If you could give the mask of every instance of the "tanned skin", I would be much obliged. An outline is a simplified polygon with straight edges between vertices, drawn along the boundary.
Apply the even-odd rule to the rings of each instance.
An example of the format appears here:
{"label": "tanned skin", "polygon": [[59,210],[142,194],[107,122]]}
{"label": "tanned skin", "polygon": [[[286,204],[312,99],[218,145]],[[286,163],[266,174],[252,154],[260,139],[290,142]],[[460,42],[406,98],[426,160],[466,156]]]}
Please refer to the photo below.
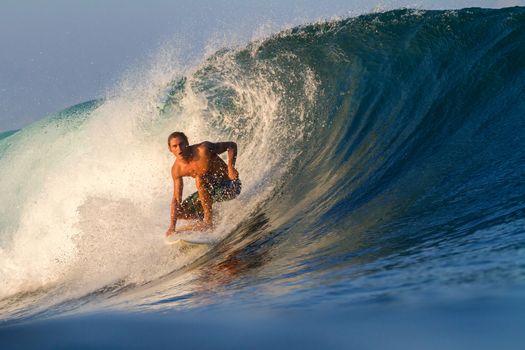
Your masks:
{"label": "tanned skin", "polygon": [[[171,171],[174,184],[174,188],[173,197],[171,203],[171,218],[169,227],[166,233],[166,237],[176,232],[175,231],[177,219],[195,220],[199,218],[194,214],[186,212],[181,208],[183,188],[183,177],[194,177],[199,199],[203,207],[204,215],[204,219],[197,223],[184,228],[184,230],[205,230],[213,227],[212,199],[207,189],[212,185],[207,181],[211,177],[222,180],[236,180],[239,176],[235,167],[235,163],[237,155],[237,145],[233,142],[226,142],[212,143],[206,141],[198,144],[190,145],[182,137],[175,137],[170,140],[168,146],[170,151],[176,158]],[[218,156],[227,151],[227,164]]]}

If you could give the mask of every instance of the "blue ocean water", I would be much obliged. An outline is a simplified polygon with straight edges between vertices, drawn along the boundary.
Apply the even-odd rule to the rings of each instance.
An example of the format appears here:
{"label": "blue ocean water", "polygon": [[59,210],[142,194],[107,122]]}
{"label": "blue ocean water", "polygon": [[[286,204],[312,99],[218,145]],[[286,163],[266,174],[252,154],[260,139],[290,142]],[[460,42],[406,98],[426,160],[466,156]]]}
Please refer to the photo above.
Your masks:
{"label": "blue ocean water", "polygon": [[[199,348],[266,348],[270,346],[312,348],[518,348],[523,341],[525,257],[525,9],[517,7],[497,10],[467,9],[452,11],[399,10],[293,28],[242,47],[219,50],[195,66],[182,69],[162,62],[125,81],[106,99],[82,103],[21,130],[0,136],[0,280],[0,337],[12,348],[55,348],[61,338],[65,347],[138,347],[171,344]],[[177,249],[163,244],[172,190],[168,171],[173,161],[166,149],[166,136],[173,130],[185,130],[191,141],[235,140],[239,146],[238,166],[244,186],[238,200],[217,204],[218,222],[207,247]]]}

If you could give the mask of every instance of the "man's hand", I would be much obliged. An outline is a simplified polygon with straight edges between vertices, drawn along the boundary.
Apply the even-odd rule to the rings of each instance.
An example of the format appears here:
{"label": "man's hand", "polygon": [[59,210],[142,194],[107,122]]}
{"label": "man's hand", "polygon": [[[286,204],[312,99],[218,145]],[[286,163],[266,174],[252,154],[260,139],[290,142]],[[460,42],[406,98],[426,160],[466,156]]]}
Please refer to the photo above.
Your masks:
{"label": "man's hand", "polygon": [[176,232],[175,227],[171,226],[170,226],[166,232],[166,234],[165,232],[166,237],[170,236],[170,235],[175,233]]}
{"label": "man's hand", "polygon": [[232,166],[229,166],[228,169],[228,176],[230,180],[234,180],[238,179],[239,173],[238,175],[238,171]]}

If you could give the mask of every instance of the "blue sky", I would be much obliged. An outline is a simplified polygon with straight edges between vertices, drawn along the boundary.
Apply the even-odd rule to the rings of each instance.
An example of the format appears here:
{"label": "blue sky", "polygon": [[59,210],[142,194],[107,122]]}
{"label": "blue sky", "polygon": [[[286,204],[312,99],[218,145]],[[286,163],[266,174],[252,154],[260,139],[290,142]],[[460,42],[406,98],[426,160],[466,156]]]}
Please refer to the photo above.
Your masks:
{"label": "blue sky", "polygon": [[264,1],[246,0],[161,0],[140,1],[135,0],[84,0],[2,0],[0,4],[0,132],[22,127],[49,114],[81,102],[103,96],[107,88],[111,86],[131,67],[140,65],[167,43],[187,47],[187,56],[191,57],[201,51],[214,37],[233,37],[248,41],[263,25],[278,29],[323,18],[354,16],[378,8],[389,9],[401,7],[412,7],[430,9],[444,8],[525,6],[525,0],[442,0],[430,1],[316,0],[268,0]]}

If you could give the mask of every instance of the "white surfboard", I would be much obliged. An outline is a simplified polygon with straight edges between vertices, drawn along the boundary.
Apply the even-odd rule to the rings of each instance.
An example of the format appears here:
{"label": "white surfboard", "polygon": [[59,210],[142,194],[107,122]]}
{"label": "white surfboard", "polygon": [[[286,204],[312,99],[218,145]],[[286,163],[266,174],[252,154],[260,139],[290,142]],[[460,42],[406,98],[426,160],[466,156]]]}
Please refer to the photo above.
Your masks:
{"label": "white surfboard", "polygon": [[166,238],[165,242],[167,245],[180,244],[205,245],[209,245],[213,244],[213,242],[206,233],[202,232],[188,231],[177,231]]}
{"label": "white surfboard", "polygon": [[212,244],[208,241],[198,237],[193,237],[190,235],[182,233],[175,233],[166,237],[166,244],[170,245],[174,244],[178,244],[182,243],[198,245],[208,245]]}

